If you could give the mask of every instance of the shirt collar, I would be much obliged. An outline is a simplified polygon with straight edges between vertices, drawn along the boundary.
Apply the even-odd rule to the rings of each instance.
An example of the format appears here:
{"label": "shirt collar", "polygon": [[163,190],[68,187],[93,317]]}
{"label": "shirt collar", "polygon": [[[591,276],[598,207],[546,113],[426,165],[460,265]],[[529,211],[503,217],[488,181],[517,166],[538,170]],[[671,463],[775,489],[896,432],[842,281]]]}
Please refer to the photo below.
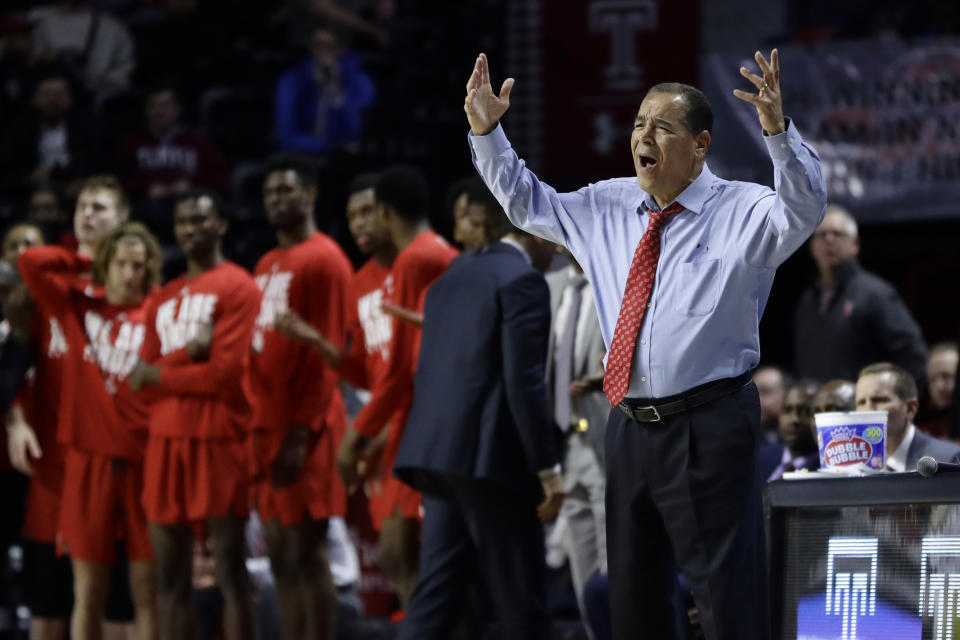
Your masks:
{"label": "shirt collar", "polygon": [[907,427],[903,440],[897,450],[890,455],[886,462],[886,466],[895,471],[901,472],[906,471],[907,454],[914,438],[916,431],[914,424],[910,423]]}
{"label": "shirt collar", "polygon": [[[704,162],[700,175],[673,200],[682,205],[684,209],[695,214],[701,214],[705,205],[712,195],[715,185],[719,180],[710,170],[708,164]],[[656,211],[660,209],[653,197],[647,193],[642,191],[636,202],[636,207],[642,206],[644,210],[649,209]]]}
{"label": "shirt collar", "polygon": [[499,241],[514,248],[519,251],[522,256],[528,265],[532,265],[532,262],[530,256],[521,244],[509,236],[505,236]]}
{"label": "shirt collar", "polygon": [[784,444],[784,448],[781,461],[782,466],[791,463],[792,463],[796,469],[804,468],[815,459],[819,457],[819,453],[812,453],[795,457],[791,453],[788,447]]}

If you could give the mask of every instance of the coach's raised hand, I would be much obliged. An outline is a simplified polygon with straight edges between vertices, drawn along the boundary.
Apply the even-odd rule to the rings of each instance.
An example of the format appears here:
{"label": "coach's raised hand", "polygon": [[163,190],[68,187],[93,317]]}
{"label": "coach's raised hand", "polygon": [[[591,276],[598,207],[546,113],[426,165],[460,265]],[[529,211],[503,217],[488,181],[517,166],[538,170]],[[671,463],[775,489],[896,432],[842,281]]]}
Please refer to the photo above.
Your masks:
{"label": "coach's raised hand", "polygon": [[485,54],[481,53],[477,58],[474,69],[466,85],[466,95],[464,106],[468,121],[475,135],[486,135],[495,129],[499,120],[509,107],[509,96],[515,82],[513,78],[507,78],[502,84],[499,95],[493,93],[489,70],[488,60]]}
{"label": "coach's raised hand", "polygon": [[762,78],[744,67],[740,67],[740,73],[752,83],[759,91],[755,94],[738,89],[732,91],[736,97],[752,104],[756,107],[759,119],[764,131],[769,135],[775,135],[783,132],[786,128],[782,104],[782,96],[780,82],[780,74],[779,53],[777,49],[772,49],[769,64],[760,51],[755,52],[755,59],[762,74]]}

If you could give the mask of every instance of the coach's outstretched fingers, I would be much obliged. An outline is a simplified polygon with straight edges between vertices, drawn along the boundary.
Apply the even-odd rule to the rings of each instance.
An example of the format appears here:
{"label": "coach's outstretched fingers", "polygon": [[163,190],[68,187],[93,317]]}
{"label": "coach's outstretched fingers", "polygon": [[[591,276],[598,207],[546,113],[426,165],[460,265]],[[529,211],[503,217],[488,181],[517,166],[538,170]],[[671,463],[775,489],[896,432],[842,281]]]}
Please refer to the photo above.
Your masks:
{"label": "coach's outstretched fingers", "polygon": [[504,81],[498,94],[493,93],[486,54],[481,53],[477,58],[474,69],[467,82],[464,109],[472,131],[476,135],[486,135],[495,129],[499,120],[509,107],[509,96],[515,82],[513,78],[508,78]]}
{"label": "coach's outstretched fingers", "polygon": [[756,52],[754,57],[762,73],[762,77],[752,72],[745,67],[740,67],[740,73],[758,88],[758,93],[752,93],[738,89],[733,90],[733,94],[738,98],[752,104],[756,107],[760,122],[765,132],[770,135],[775,135],[783,132],[786,128],[782,104],[782,95],[780,81],[779,53],[777,49],[772,49],[769,64],[760,51]]}

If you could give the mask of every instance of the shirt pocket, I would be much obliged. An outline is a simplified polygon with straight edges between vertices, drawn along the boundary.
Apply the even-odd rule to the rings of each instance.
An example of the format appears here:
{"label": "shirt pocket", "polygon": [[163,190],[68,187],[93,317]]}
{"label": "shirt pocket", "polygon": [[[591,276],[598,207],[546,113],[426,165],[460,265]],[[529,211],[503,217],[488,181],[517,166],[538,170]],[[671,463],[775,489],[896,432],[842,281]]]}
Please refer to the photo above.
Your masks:
{"label": "shirt pocket", "polygon": [[673,301],[673,307],[676,312],[686,316],[701,316],[712,312],[717,306],[719,297],[722,263],[721,258],[703,261],[683,263],[681,266],[678,286]]}

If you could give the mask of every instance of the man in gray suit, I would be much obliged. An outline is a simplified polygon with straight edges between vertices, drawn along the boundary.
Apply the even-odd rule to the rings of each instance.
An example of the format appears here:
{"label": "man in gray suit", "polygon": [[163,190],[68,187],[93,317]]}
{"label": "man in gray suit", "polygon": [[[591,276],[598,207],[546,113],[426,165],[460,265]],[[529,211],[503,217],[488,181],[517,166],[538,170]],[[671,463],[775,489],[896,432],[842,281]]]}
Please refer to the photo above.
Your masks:
{"label": "man in gray suit", "polygon": [[607,572],[606,532],[604,499],[605,493],[604,442],[609,403],[602,391],[603,367],[601,360],[605,350],[591,288],[578,264],[571,258],[570,265],[547,275],[551,298],[552,325],[548,343],[547,378],[548,402],[564,443],[563,470],[566,498],[561,508],[557,525],[563,536],[563,546],[570,560],[571,576],[581,614],[585,614],[583,598],[583,587],[594,574]]}
{"label": "man in gray suit", "polygon": [[917,385],[911,374],[899,366],[889,363],[876,363],[861,369],[856,385],[856,410],[887,410],[887,468],[893,471],[916,471],[919,458],[930,455],[940,462],[960,462],[960,447],[952,443],[934,438],[916,429],[913,420],[919,407]]}

